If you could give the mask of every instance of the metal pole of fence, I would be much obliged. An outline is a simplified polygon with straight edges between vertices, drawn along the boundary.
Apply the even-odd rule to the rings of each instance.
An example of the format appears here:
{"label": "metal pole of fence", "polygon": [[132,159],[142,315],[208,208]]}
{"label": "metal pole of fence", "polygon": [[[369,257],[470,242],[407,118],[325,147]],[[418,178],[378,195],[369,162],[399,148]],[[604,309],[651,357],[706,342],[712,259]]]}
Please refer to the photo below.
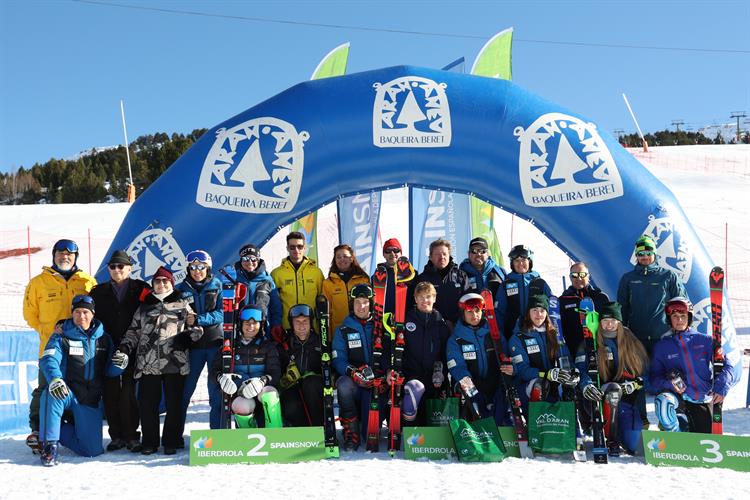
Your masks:
{"label": "metal pole of fence", "polygon": [[89,272],[93,272],[93,270],[91,264],[91,239],[90,228],[87,228],[88,236],[88,268]]}
{"label": "metal pole of fence", "polygon": [[27,225],[27,248],[28,268],[28,272],[29,280],[31,280],[31,256],[30,235],[30,226]]}

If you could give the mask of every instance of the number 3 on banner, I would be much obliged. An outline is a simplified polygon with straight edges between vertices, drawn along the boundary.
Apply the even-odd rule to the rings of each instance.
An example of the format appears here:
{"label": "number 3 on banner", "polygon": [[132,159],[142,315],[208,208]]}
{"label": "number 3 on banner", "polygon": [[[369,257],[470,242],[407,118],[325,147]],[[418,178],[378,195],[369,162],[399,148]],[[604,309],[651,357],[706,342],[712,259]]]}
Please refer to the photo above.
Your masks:
{"label": "number 3 on banner", "polygon": [[248,439],[258,439],[258,444],[247,452],[247,457],[256,457],[267,456],[270,454],[266,451],[259,451],[265,446],[266,442],[266,437],[261,434],[249,434]]}
{"label": "number 3 on banner", "polygon": [[703,461],[710,463],[718,463],[723,460],[723,456],[719,449],[720,449],[719,445],[716,441],[712,440],[702,440],[698,443],[701,445],[707,446],[706,453],[712,454],[714,456],[709,458],[703,457]]}

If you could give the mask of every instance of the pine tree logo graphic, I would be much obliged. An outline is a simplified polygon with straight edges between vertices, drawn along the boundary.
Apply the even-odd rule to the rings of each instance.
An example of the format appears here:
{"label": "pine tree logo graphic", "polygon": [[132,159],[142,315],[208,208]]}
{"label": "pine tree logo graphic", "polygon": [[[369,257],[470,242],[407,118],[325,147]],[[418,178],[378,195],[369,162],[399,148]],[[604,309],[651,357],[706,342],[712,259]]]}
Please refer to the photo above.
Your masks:
{"label": "pine tree logo graphic", "polygon": [[[680,228],[673,218],[669,216],[666,210],[662,208],[659,216],[649,215],[647,225],[642,234],[651,236],[657,244],[656,253],[657,261],[660,266],[676,273],[683,283],[687,283],[691,275],[693,259],[692,246],[688,237],[684,235]],[[637,261],[634,250],[630,260],[631,264],[635,265]]]}
{"label": "pine tree logo graphic", "polygon": [[172,271],[176,282],[182,281],[186,277],[187,271],[185,267],[185,255],[172,234],[172,227],[167,227],[166,229],[150,226],[134,239],[127,248],[126,251],[133,261],[131,276],[148,282],[159,267],[164,266]]}
{"label": "pine tree logo graphic", "polygon": [[222,127],[216,131],[216,139],[205,160],[199,180],[195,201],[204,207],[248,213],[278,213],[289,212],[296,205],[303,177],[304,157],[304,144],[310,137],[306,131],[298,132],[291,123],[272,117],[262,117],[249,120],[227,129]]}
{"label": "pine tree logo graphic", "polygon": [[373,143],[376,147],[387,148],[399,147],[416,148],[449,147],[451,142],[451,119],[445,83],[438,83],[426,78],[415,76],[404,76],[383,84],[376,82],[373,86],[376,91],[373,112]]}
{"label": "pine tree logo graphic", "polygon": [[618,169],[610,152],[593,124],[563,113],[548,113],[539,117],[528,128],[516,127],[514,133],[520,143],[519,156],[519,177],[524,201],[528,206],[543,207],[569,206],[598,202],[622,196],[623,188]]}

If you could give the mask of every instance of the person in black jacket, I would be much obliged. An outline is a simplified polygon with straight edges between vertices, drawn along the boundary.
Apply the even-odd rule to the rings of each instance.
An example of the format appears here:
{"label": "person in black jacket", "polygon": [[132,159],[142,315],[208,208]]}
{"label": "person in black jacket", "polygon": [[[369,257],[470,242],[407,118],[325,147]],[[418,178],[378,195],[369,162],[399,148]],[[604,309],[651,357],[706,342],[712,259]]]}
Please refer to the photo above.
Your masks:
{"label": "person in black jacket", "polygon": [[288,315],[292,329],[285,340],[280,346],[279,355],[283,374],[280,379],[282,413],[285,424],[294,427],[323,425],[323,390],[320,337],[312,330],[312,309],[306,304],[298,304],[290,308]]}
{"label": "person in black jacket", "polygon": [[428,282],[434,285],[436,296],[434,307],[452,327],[460,317],[460,313],[457,303],[467,287],[467,275],[451,257],[451,245],[449,241],[442,239],[437,239],[430,244],[430,257],[422,272],[411,282],[409,292],[409,308],[415,304],[415,295],[416,285],[421,282]]}
{"label": "person in black jacket", "polygon": [[421,422],[415,425],[422,425],[425,418],[423,400],[438,397],[445,386],[447,370],[444,364],[446,343],[452,332],[438,310],[433,309],[437,296],[435,288],[430,282],[420,282],[415,288],[416,307],[407,312],[405,320],[406,340],[403,362],[403,368],[405,380],[402,412],[404,421],[410,424],[418,420]]}
{"label": "person in black jacket", "polygon": [[584,297],[589,297],[594,301],[596,311],[600,311],[609,301],[608,296],[601,290],[590,284],[591,274],[584,262],[576,262],[571,266],[570,271],[571,286],[567,288],[559,298],[562,332],[570,353],[576,353],[583,339],[580,316],[578,310],[580,302]]}
{"label": "person in black jacket", "polygon": [[[124,250],[115,250],[107,263],[111,281],[95,286],[90,293],[96,304],[95,318],[99,320],[112,339],[115,346],[119,344],[131,323],[134,314],[141,302],[142,293],[149,291],[148,284],[141,280],[130,277],[133,262]],[[103,390],[104,410],[108,424],[108,429],[111,441],[107,446],[107,451],[113,451],[126,447],[133,452],[141,452],[139,428],[139,412],[133,376],[135,362],[131,360],[121,376],[105,377]]]}

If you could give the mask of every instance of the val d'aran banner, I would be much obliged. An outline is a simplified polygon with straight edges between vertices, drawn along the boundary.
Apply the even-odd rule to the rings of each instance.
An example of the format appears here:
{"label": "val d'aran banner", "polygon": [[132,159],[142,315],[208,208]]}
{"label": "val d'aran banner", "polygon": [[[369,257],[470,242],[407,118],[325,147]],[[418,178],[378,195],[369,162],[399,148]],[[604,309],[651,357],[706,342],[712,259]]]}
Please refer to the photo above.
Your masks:
{"label": "val d'aran banner", "polygon": [[[320,62],[311,76],[311,80],[315,80],[325,78],[343,75],[346,73],[346,69],[350,44],[347,42],[331,50]],[[316,261],[318,260],[317,230],[318,216],[317,209],[309,214],[295,221],[290,227],[290,232],[297,231],[303,234],[307,243],[306,256]]]}
{"label": "val d'aran banner", "polygon": [[343,244],[349,244],[352,248],[362,269],[369,275],[374,272],[378,255],[377,238],[380,215],[381,199],[381,191],[364,193],[353,196],[342,197],[337,203],[339,234],[339,241]]}
{"label": "val d'aran banner", "polygon": [[[261,245],[291,222],[342,197],[405,186],[470,194],[530,221],[573,260],[584,260],[604,291],[614,297],[621,274],[632,269],[633,244],[641,234],[653,235],[660,249],[660,263],[678,271],[696,308],[694,317],[698,331],[708,334],[710,313],[708,275],[714,263],[672,192],[592,120],[538,96],[509,81],[412,66],[397,66],[324,79],[302,82],[211,128],[142,194],[130,208],[109,250],[125,249],[134,260],[133,277],[149,280],[159,264],[172,268],[178,281],[185,276],[184,250],[205,248],[217,262],[230,262],[239,246],[250,240]],[[742,365],[728,299],[723,324],[723,350],[735,366],[733,383],[740,380]],[[105,263],[96,271],[99,281],[109,280]],[[580,221],[586,221],[586,233],[597,237],[580,238]],[[614,231],[610,221],[619,221]]]}

